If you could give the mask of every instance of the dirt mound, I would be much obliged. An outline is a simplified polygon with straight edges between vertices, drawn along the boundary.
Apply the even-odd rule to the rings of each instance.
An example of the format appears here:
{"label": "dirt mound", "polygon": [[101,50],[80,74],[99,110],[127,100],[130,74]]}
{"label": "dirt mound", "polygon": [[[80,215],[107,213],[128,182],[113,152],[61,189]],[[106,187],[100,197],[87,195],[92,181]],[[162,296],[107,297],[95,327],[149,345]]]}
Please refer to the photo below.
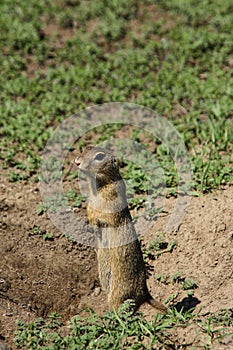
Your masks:
{"label": "dirt mound", "polygon": [[54,311],[58,312],[66,319],[75,314],[81,305],[80,301],[85,304],[85,297],[89,298],[98,283],[98,277],[95,252],[92,248],[80,245],[64,235],[55,228],[46,215],[38,216],[36,210],[41,199],[40,194],[36,185],[20,184],[2,185],[1,190],[0,204],[2,212],[0,226],[0,254],[1,258],[0,275],[0,312],[1,316],[0,327],[0,333],[2,338],[12,337],[12,332],[15,328],[15,319],[22,319],[27,320],[36,316],[45,316]]}
{"label": "dirt mound", "polygon": [[[187,297],[187,291],[181,289],[179,284],[175,283],[170,283],[166,284],[155,281],[154,274],[159,274],[164,277],[169,281],[179,272],[184,278],[193,279],[197,287],[194,294],[195,299],[189,301],[202,306],[202,313],[219,311],[223,308],[233,308],[232,295],[232,283],[233,271],[232,267],[233,257],[233,187],[229,187],[224,190],[205,196],[192,199],[184,218],[178,229],[169,234],[164,234],[164,240],[168,242],[173,241],[176,243],[176,249],[171,253],[166,253],[162,254],[155,260],[150,261],[153,267],[153,272],[149,281],[152,291],[163,300],[167,298],[171,293],[176,295],[175,301],[180,302]],[[176,200],[175,199],[166,199],[164,205],[164,211],[167,215],[159,217],[157,221],[152,225],[144,240],[146,242],[153,240],[157,233],[164,232],[167,221],[167,217],[172,211]]]}
{"label": "dirt mound", "polygon": [[[3,182],[1,186],[0,201],[1,216],[0,227],[0,255],[1,259],[0,274],[0,339],[12,345],[13,341],[13,333],[16,327],[15,323],[17,319],[27,321],[39,316],[45,316],[54,311],[62,315],[64,320],[75,314],[82,306],[90,306],[100,313],[107,309],[106,296],[101,292],[99,287],[96,257],[94,249],[77,243],[57,230],[50,221],[45,214],[39,217],[36,211],[41,199],[37,184],[24,184]],[[192,199],[182,223],[176,231],[169,234],[164,233],[168,217],[172,210],[176,199],[172,198],[164,200],[164,210],[155,221],[149,222],[145,235],[145,226],[139,219],[136,225],[138,232],[143,234],[143,242],[147,248],[150,241],[154,239],[157,234],[163,232],[165,241],[175,241],[176,247],[172,253],[165,253],[160,255],[155,259],[149,259],[151,270],[148,284],[153,296],[163,301],[171,295],[175,295],[174,301],[182,306],[186,304],[201,305],[203,313],[232,307],[232,296],[233,214],[233,187],[229,187],[214,194]],[[178,272],[194,280],[197,286],[194,297],[187,299],[187,291],[181,289],[177,283],[161,283],[155,279],[156,272],[170,280]],[[142,309],[147,315],[152,315],[155,311],[143,304]],[[85,211],[83,207],[78,214],[85,223]]]}

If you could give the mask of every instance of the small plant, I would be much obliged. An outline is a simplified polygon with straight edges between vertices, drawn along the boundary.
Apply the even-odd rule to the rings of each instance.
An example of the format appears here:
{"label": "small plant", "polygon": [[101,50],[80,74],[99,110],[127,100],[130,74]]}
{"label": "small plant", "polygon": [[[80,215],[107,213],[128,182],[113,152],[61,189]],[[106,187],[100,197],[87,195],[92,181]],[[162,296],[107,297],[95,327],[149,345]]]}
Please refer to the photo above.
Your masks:
{"label": "small plant", "polygon": [[182,290],[186,290],[187,292],[188,297],[193,297],[194,295],[194,289],[196,289],[198,287],[194,280],[191,278],[187,278],[183,277],[181,272],[178,272],[171,276],[171,277],[159,274],[157,274],[155,275],[155,279],[161,283],[167,285],[171,283],[172,284],[178,284],[180,285]]}
{"label": "small plant", "polygon": [[190,309],[186,311],[185,312],[182,308],[179,312],[176,308],[173,308],[170,312],[170,318],[173,324],[176,325],[180,325],[185,324],[187,327],[192,319],[192,322],[198,315],[198,313],[194,313],[194,309]]}
{"label": "small plant", "polygon": [[49,316],[47,323],[44,319],[40,318],[34,321],[27,323],[19,321],[17,323],[17,330],[15,333],[15,344],[17,348],[32,349],[41,349],[47,344],[51,344],[51,342],[56,342],[60,338],[59,333],[59,328],[63,325],[59,320],[60,316],[54,313]]}
{"label": "small plant", "polygon": [[40,234],[40,230],[38,226],[34,226],[33,231],[34,234],[36,235]]}
{"label": "small plant", "polygon": [[232,326],[233,324],[233,309],[223,309],[216,313],[210,313],[209,317],[211,317],[212,321],[212,322],[216,323],[220,325],[227,326]]}
{"label": "small plant", "polygon": [[10,182],[15,182],[25,180],[29,179],[28,178],[28,176],[26,174],[22,173],[15,172],[11,172],[10,174],[9,172],[8,178]]}
{"label": "small plant", "polygon": [[197,284],[195,282],[192,278],[185,278],[182,282],[182,289],[185,290],[192,290],[197,288]]}
{"label": "small plant", "polygon": [[77,243],[77,242],[73,236],[70,234],[64,233],[63,232],[62,237],[66,237],[69,242],[73,243]]}
{"label": "small plant", "polygon": [[71,206],[76,207],[81,207],[82,203],[84,200],[83,196],[77,193],[75,190],[71,189],[69,190],[65,193],[65,197],[69,202]]}
{"label": "small plant", "polygon": [[153,240],[149,243],[149,247],[143,250],[143,255],[145,259],[154,259],[160,255],[164,253],[171,253],[176,247],[176,243],[172,241],[170,242],[168,242],[164,241],[164,239],[163,234],[158,234],[156,239]]}
{"label": "small plant", "polygon": [[174,294],[168,295],[170,296],[166,298],[165,303],[166,304],[171,303],[175,301],[178,295],[178,293]]}
{"label": "small plant", "polygon": [[82,196],[78,194],[75,190],[69,190],[63,195],[55,196],[51,197],[47,197],[45,201],[44,202],[39,204],[37,208],[37,215],[41,215],[48,211],[53,212],[57,212],[61,210],[71,210],[71,207],[81,207],[83,200],[84,200]]}
{"label": "small plant", "polygon": [[47,208],[45,204],[44,203],[40,203],[37,207],[36,211],[37,213],[37,215],[41,215],[45,213],[47,210]]}
{"label": "small plant", "polygon": [[129,208],[132,210],[133,208],[136,211],[140,210],[139,209],[144,207],[145,202],[145,198],[142,196],[135,196],[137,197],[132,197],[128,199]]}
{"label": "small plant", "polygon": [[152,208],[148,208],[144,211],[143,216],[146,219],[150,221],[156,220],[158,218],[158,214],[159,214],[163,212],[163,207],[150,207]]}
{"label": "small plant", "polygon": [[180,271],[176,273],[171,277],[171,283],[174,284],[178,284],[182,287],[180,288],[187,291],[188,298],[189,297],[193,297],[194,295],[194,290],[198,287],[195,281],[191,278],[187,278],[183,277],[182,273]]}
{"label": "small plant", "polygon": [[45,241],[50,240],[48,241],[54,240],[54,237],[52,233],[49,232],[45,232],[47,233],[43,234],[43,238]]}
{"label": "small plant", "polygon": [[47,197],[44,202],[39,204],[37,208],[37,214],[40,215],[48,211],[51,212],[56,212],[70,210],[70,208],[67,202],[67,200],[66,196],[62,195],[53,195],[55,196]]}
{"label": "small plant", "polygon": [[207,341],[209,345],[213,345],[217,340],[220,344],[221,343],[223,339],[230,336],[232,337],[233,336],[233,332],[229,334],[229,333],[226,328],[220,327],[216,324],[214,323],[214,319],[211,317],[210,317],[206,319],[208,320],[198,320],[197,324],[201,331],[201,333],[205,334],[207,338]]}
{"label": "small plant", "polygon": [[42,237],[44,239],[42,240],[48,241],[46,240],[50,241],[54,240],[54,238],[53,234],[44,230],[39,230],[41,229],[37,226],[34,226],[33,229],[32,233],[29,233],[29,236],[32,236],[37,235]]}
{"label": "small plant", "polygon": [[81,207],[84,200],[82,196],[80,195],[81,196],[76,196],[78,197],[74,200],[73,205],[73,207],[77,207],[80,208]]}
{"label": "small plant", "polygon": [[173,283],[179,283],[182,279],[182,272],[179,271],[175,273],[171,278],[171,283],[175,284]]}
{"label": "small plant", "polygon": [[166,276],[160,274],[156,274],[155,277],[155,279],[161,283],[165,284],[165,285],[169,284],[169,278],[170,277]]}

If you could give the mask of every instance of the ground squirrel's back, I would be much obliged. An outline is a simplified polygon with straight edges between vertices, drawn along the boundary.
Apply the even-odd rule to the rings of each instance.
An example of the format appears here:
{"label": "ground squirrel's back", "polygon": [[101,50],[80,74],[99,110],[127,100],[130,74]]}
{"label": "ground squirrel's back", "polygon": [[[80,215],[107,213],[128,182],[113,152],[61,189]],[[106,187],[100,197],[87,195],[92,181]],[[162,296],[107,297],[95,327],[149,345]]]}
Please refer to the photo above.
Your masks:
{"label": "ground squirrel's back", "polygon": [[101,284],[108,294],[108,300],[111,307],[117,309],[121,303],[128,299],[134,299],[136,307],[146,301],[161,311],[166,313],[166,308],[161,303],[154,300],[149,293],[146,283],[146,271],[140,246],[128,207],[126,197],[125,184],[119,172],[118,162],[115,156],[110,152],[102,148],[96,147],[88,147],[75,161],[81,171],[86,174],[89,184],[89,198],[87,210],[88,218],[90,222],[96,229],[96,234],[98,242],[98,249],[97,253],[98,259],[99,275]]}

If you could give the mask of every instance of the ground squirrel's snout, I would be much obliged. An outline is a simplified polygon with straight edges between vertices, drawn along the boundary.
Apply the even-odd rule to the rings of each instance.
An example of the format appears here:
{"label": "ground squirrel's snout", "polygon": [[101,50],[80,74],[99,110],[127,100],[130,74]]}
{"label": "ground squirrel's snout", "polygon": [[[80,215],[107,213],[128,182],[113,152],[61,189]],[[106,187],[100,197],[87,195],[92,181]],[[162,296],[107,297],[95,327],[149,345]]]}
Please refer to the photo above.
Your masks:
{"label": "ground squirrel's snout", "polygon": [[80,157],[76,157],[78,158],[75,158],[74,163],[79,167],[81,163],[81,161]]}

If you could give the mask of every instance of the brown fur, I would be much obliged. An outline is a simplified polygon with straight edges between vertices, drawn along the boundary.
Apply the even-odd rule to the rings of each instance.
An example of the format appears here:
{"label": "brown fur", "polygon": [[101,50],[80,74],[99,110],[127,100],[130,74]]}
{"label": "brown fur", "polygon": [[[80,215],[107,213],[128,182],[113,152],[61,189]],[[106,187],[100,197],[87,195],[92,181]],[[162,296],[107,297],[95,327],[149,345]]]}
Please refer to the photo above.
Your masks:
{"label": "brown fur", "polygon": [[118,309],[121,303],[128,299],[134,299],[136,308],[146,301],[161,312],[166,313],[166,307],[159,302],[153,299],[148,290],[146,283],[146,272],[140,245],[133,225],[131,216],[128,208],[125,191],[125,184],[120,174],[116,158],[107,150],[97,147],[88,147],[75,161],[81,170],[86,174],[89,181],[90,188],[89,199],[87,210],[87,215],[91,224],[96,227],[98,246],[97,254],[98,260],[99,277],[102,287],[108,294],[108,300],[110,308]]}

